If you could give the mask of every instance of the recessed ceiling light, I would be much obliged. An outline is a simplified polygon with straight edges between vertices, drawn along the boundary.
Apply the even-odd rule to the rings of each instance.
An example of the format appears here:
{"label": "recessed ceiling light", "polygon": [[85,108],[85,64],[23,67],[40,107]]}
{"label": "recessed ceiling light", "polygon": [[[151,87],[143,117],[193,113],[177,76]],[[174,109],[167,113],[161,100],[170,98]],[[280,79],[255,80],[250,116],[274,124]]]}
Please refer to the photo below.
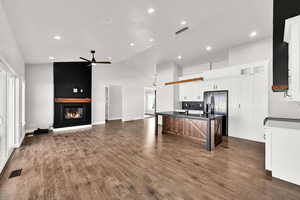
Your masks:
{"label": "recessed ceiling light", "polygon": [[181,21],[180,25],[181,24],[182,25],[186,25],[187,23],[185,20]]}
{"label": "recessed ceiling light", "polygon": [[149,8],[148,11],[149,14],[151,14],[155,12],[155,9],[153,8]]}
{"label": "recessed ceiling light", "polygon": [[61,40],[61,36],[57,35],[56,34],[53,38],[56,40]]}
{"label": "recessed ceiling light", "polygon": [[49,56],[50,61],[51,60],[54,60],[55,58],[51,56]]}
{"label": "recessed ceiling light", "polygon": [[104,19],[103,22],[105,24],[112,24],[112,18],[108,17]]}
{"label": "recessed ceiling light", "polygon": [[134,43],[130,43],[130,47],[131,45],[132,47],[136,45]]}
{"label": "recessed ceiling light", "polygon": [[155,39],[153,38],[149,38],[149,42],[154,42]]}
{"label": "recessed ceiling light", "polygon": [[181,60],[182,58],[182,56],[180,55],[176,57],[178,58],[177,59]]}
{"label": "recessed ceiling light", "polygon": [[257,36],[257,32],[255,31],[254,31],[250,33],[250,37],[254,37]]}
{"label": "recessed ceiling light", "polygon": [[207,46],[206,49],[207,51],[211,51],[212,49],[212,47],[211,46]]}

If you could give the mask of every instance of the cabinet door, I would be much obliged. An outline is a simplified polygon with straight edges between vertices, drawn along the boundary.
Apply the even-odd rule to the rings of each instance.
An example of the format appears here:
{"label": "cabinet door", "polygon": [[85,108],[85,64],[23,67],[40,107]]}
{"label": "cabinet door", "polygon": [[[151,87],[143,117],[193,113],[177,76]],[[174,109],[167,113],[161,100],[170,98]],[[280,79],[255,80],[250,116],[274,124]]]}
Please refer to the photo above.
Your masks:
{"label": "cabinet door", "polygon": [[272,128],[268,127],[266,128],[265,129],[265,169],[271,171],[272,171],[272,156],[271,158],[272,154],[271,152],[272,150],[271,146],[272,138]]}
{"label": "cabinet door", "polygon": [[194,92],[195,96],[195,100],[198,101],[203,101],[203,81],[197,81],[199,82],[195,82]]}
{"label": "cabinet door", "polygon": [[188,92],[189,94],[188,87],[188,83],[183,83],[179,85],[179,97],[180,101],[187,101],[188,99],[188,95],[189,97]]}

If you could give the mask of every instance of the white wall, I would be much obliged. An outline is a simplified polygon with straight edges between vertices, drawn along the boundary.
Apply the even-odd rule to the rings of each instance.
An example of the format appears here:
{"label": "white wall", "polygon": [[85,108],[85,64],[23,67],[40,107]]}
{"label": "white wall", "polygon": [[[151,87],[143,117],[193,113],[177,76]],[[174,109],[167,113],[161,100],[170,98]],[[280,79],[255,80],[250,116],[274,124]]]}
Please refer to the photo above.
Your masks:
{"label": "white wall", "polygon": [[239,65],[247,63],[250,63],[262,60],[271,60],[273,51],[272,50],[272,38],[269,38],[251,43],[249,43],[245,44],[229,49],[229,64],[230,66]]}
{"label": "white wall", "polygon": [[[200,64],[194,65],[182,67],[182,75],[199,74],[205,71],[209,71],[210,69],[210,63],[204,63]],[[216,69],[223,68],[228,66],[228,60],[222,60],[224,61],[215,62],[211,63],[212,67],[212,69]]]}
{"label": "white wall", "polygon": [[19,76],[23,78],[24,78],[24,71],[25,73],[24,65],[24,61],[23,57],[16,40],[10,26],[6,15],[1,2],[0,3],[0,28],[1,26],[0,33],[0,56],[4,58],[9,64],[10,66],[15,72]]}
{"label": "white wall", "polygon": [[[16,40],[9,24],[8,21],[7,17],[2,5],[2,1],[0,1],[0,45],[0,60],[4,59],[7,65],[8,63],[8,67],[6,64],[5,66],[13,71],[15,76],[20,79],[19,83],[19,87],[21,90],[22,86],[22,82],[24,81],[24,76],[25,66],[23,57]],[[24,109],[22,105],[22,99],[24,94],[20,94],[19,97],[19,122],[22,122],[23,109]],[[23,127],[20,123],[20,131],[17,136],[18,140],[19,141],[15,141],[20,144],[21,143],[24,136],[25,131],[25,127]]]}
{"label": "white wall", "polygon": [[114,64],[107,66],[100,65],[92,68],[92,82],[93,90],[92,88],[93,108],[93,123],[97,123],[105,121],[105,86],[112,85],[118,85],[122,87],[122,120],[126,121],[138,119],[142,119],[144,115],[144,87],[149,86],[152,80],[144,76],[139,70],[135,70],[137,65],[130,63],[121,62],[123,63]]}
{"label": "white wall", "polygon": [[54,99],[54,95],[53,65],[51,62],[50,64],[46,64],[26,65],[26,111],[27,109],[26,116],[26,131],[29,132],[38,128],[47,128],[52,127],[53,123]]}
{"label": "white wall", "polygon": [[109,106],[108,113],[108,119],[111,120],[122,119],[122,105],[123,101],[122,96],[122,86],[113,85],[109,85],[111,86],[108,86],[109,90],[109,103],[108,108]]}
{"label": "white wall", "polygon": [[178,108],[179,104],[179,98],[178,85],[169,85],[167,86],[163,85],[167,82],[170,82],[178,80],[179,73],[180,75],[181,73],[179,67],[176,63],[172,62],[166,62],[168,63],[163,63],[158,65],[157,68],[157,79],[158,85],[156,97],[157,99],[157,110],[158,112],[171,111]]}

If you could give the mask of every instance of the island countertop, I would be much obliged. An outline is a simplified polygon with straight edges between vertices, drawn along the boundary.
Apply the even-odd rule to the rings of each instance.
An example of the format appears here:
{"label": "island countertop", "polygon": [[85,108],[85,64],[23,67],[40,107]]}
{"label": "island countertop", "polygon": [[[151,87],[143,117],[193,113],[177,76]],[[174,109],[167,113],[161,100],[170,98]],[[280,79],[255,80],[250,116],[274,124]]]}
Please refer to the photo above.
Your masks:
{"label": "island countertop", "polygon": [[166,112],[157,112],[156,115],[167,116],[173,117],[184,118],[200,120],[212,120],[220,118],[224,117],[222,116],[224,115],[212,114],[186,114],[182,112],[170,111]]}

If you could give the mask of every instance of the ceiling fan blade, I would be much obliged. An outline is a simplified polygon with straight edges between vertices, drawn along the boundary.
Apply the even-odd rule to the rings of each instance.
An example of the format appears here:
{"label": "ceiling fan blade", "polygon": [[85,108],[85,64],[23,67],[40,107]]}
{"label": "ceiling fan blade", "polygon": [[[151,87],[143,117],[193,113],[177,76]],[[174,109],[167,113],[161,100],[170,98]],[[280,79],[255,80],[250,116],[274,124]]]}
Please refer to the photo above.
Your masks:
{"label": "ceiling fan blade", "polygon": [[99,64],[113,64],[109,61],[102,61],[98,62],[94,62],[94,63]]}
{"label": "ceiling fan blade", "polygon": [[88,62],[93,62],[85,58],[81,57],[79,57],[79,58]]}

